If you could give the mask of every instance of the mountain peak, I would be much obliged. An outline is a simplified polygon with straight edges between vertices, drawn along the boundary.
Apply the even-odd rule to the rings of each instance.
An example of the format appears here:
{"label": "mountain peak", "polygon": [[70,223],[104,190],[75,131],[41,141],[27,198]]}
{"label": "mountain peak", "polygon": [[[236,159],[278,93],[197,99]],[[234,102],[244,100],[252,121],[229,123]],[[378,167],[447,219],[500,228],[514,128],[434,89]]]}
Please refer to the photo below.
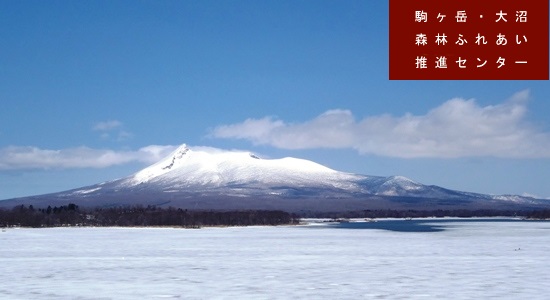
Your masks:
{"label": "mountain peak", "polygon": [[174,166],[177,161],[182,159],[190,150],[185,143],[184,145],[179,146],[169,157],[171,156],[171,160],[168,162],[170,163],[165,166],[161,168],[164,170],[170,170]]}
{"label": "mountain peak", "polygon": [[249,156],[252,158],[257,159],[261,159],[261,158],[257,156],[253,153],[249,153]]}
{"label": "mountain peak", "polygon": [[189,151],[191,149],[185,144],[183,144],[179,146],[172,154],[179,155],[183,155]]}
{"label": "mountain peak", "polygon": [[420,184],[404,176],[398,175],[394,175],[396,176],[392,176],[388,177],[388,180],[394,182],[404,183],[413,184]]}
{"label": "mountain peak", "polygon": [[135,183],[140,183],[145,182],[153,178],[171,171],[172,170],[177,168],[189,155],[191,150],[186,144],[183,144],[174,151],[169,155],[162,159],[156,163],[140,171],[134,175],[134,179]]}

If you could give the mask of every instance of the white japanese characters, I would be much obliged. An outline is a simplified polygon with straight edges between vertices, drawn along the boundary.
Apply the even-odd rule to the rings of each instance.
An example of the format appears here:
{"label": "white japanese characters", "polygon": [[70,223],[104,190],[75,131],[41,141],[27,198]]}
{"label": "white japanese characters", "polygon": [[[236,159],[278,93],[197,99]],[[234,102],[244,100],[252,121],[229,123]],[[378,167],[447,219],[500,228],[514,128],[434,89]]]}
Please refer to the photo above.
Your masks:
{"label": "white japanese characters", "polygon": [[[424,32],[416,33],[415,40],[415,44],[418,48],[429,46],[441,47],[442,53],[445,53],[445,46],[449,44],[449,38],[454,45],[461,47],[478,47],[483,50],[483,46],[491,44],[499,47],[512,47],[528,42],[527,36],[520,34],[509,34],[505,32],[500,32],[492,37],[480,32],[475,35],[461,34],[450,36],[445,32],[439,32],[435,35],[429,35]],[[505,68],[507,62],[505,57],[498,56],[497,60],[487,59],[484,57],[479,57],[469,63],[469,59],[458,56],[454,63],[457,68],[461,69],[465,69],[469,67],[482,68],[491,66],[497,69]],[[429,57],[425,55],[420,55],[415,57],[415,69],[422,69],[434,68],[439,69],[447,69],[452,61],[448,61],[447,55],[440,55],[433,57]],[[469,16],[466,10],[459,10],[453,13],[454,17],[447,18],[448,12],[437,12],[433,21],[439,23],[448,22],[465,23],[474,18],[484,19],[484,15]],[[514,12],[509,12],[500,10],[494,14],[493,19],[495,23],[505,23],[509,22],[524,23],[528,22],[526,10],[515,10],[515,19],[513,19]],[[422,23],[428,23],[428,12],[423,10],[417,10],[415,13],[415,22]],[[527,64],[527,60],[519,60],[512,62],[516,64]],[[488,60],[493,62],[488,64]]]}
{"label": "white japanese characters", "polygon": [[[515,17],[515,22],[520,23],[527,23],[527,11],[523,10],[517,10],[515,13],[516,19]],[[428,12],[421,10],[419,11],[415,11],[415,22],[428,22]],[[467,22],[468,15],[464,9],[460,11],[456,11],[455,19],[457,23],[463,23]],[[508,13],[501,10],[495,14],[495,22],[508,22],[507,15],[508,17]],[[446,15],[438,11],[437,20],[441,23],[445,19]],[[480,15],[479,18],[483,20],[483,15]]]}

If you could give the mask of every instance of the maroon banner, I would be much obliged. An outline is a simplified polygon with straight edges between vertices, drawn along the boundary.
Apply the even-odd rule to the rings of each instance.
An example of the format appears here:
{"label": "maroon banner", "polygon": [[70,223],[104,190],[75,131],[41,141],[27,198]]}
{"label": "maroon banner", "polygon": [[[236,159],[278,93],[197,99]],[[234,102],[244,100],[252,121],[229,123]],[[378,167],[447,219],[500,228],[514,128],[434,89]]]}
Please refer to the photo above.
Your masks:
{"label": "maroon banner", "polygon": [[423,79],[428,80],[482,80],[486,79],[501,80],[549,80],[549,0],[498,0],[490,1],[468,0],[389,0],[389,80]]}

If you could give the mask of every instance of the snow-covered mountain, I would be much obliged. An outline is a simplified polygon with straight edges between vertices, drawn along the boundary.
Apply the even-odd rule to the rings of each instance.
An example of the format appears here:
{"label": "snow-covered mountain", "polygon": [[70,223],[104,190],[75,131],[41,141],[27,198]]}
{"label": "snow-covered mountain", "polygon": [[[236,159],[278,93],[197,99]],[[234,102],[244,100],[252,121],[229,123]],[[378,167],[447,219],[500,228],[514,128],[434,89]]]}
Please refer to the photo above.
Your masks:
{"label": "snow-covered mountain", "polygon": [[456,191],[434,186],[424,185],[402,176],[383,177],[354,174],[337,171],[311,161],[289,157],[280,159],[263,159],[249,152],[227,151],[205,147],[191,148],[183,144],[168,156],[156,163],[128,177],[68,191],[58,193],[0,201],[0,206],[12,206],[25,203],[37,206],[58,205],[71,203],[87,206],[132,205],[136,204],[170,206],[195,209],[279,209],[295,211],[340,211],[366,209],[420,209],[424,210],[466,208],[470,209],[489,208],[506,209],[520,205],[527,207],[543,207],[550,206],[549,202],[521,196],[495,196]]}
{"label": "snow-covered mountain", "polygon": [[289,187],[309,187],[343,189],[360,189],[352,183],[360,177],[356,175],[336,171],[311,161],[287,157],[280,159],[262,159],[249,152],[222,151],[215,149],[192,150],[183,144],[169,156],[155,164],[140,171],[124,180],[121,185],[131,187],[143,184],[154,185],[161,188],[176,189],[210,190],[219,188],[228,189],[234,188],[244,185],[254,186],[258,188]]}

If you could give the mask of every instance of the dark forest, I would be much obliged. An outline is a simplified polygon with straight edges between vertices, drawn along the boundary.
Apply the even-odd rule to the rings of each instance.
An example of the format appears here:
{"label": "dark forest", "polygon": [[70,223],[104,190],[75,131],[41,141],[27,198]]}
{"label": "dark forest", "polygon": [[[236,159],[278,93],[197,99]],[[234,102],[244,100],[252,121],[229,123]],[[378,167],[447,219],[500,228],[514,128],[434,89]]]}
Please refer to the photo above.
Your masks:
{"label": "dark forest", "polygon": [[32,206],[19,205],[11,209],[0,209],[0,227],[10,227],[14,226],[31,227],[89,226],[106,227],[110,226],[133,227],[168,226],[172,227],[193,228],[212,226],[220,226],[285,225],[298,224],[301,218],[328,218],[333,220],[352,218],[411,218],[440,217],[494,217],[498,216],[511,217],[522,217],[528,219],[550,219],[550,210],[514,211],[490,210],[370,210],[343,212],[325,213],[307,212],[303,211],[295,214],[276,210],[211,211],[195,211],[178,208],[163,208],[152,206],[144,207],[140,206],[99,208],[81,208],[73,203],[66,206],[41,208],[37,209]]}
{"label": "dark forest", "polygon": [[10,210],[0,208],[0,227],[7,227],[13,226],[32,227],[86,226],[121,226],[125,227],[134,226],[138,227],[157,226],[168,226],[190,228],[199,228],[205,226],[240,226],[263,225],[279,225],[294,224],[298,221],[297,217],[286,212],[280,211],[249,210],[245,211],[192,211],[174,208],[161,208],[153,206],[143,207],[139,206],[129,207],[94,208],[80,208],[73,203],[66,206],[51,207],[36,209],[32,206],[19,205]]}

